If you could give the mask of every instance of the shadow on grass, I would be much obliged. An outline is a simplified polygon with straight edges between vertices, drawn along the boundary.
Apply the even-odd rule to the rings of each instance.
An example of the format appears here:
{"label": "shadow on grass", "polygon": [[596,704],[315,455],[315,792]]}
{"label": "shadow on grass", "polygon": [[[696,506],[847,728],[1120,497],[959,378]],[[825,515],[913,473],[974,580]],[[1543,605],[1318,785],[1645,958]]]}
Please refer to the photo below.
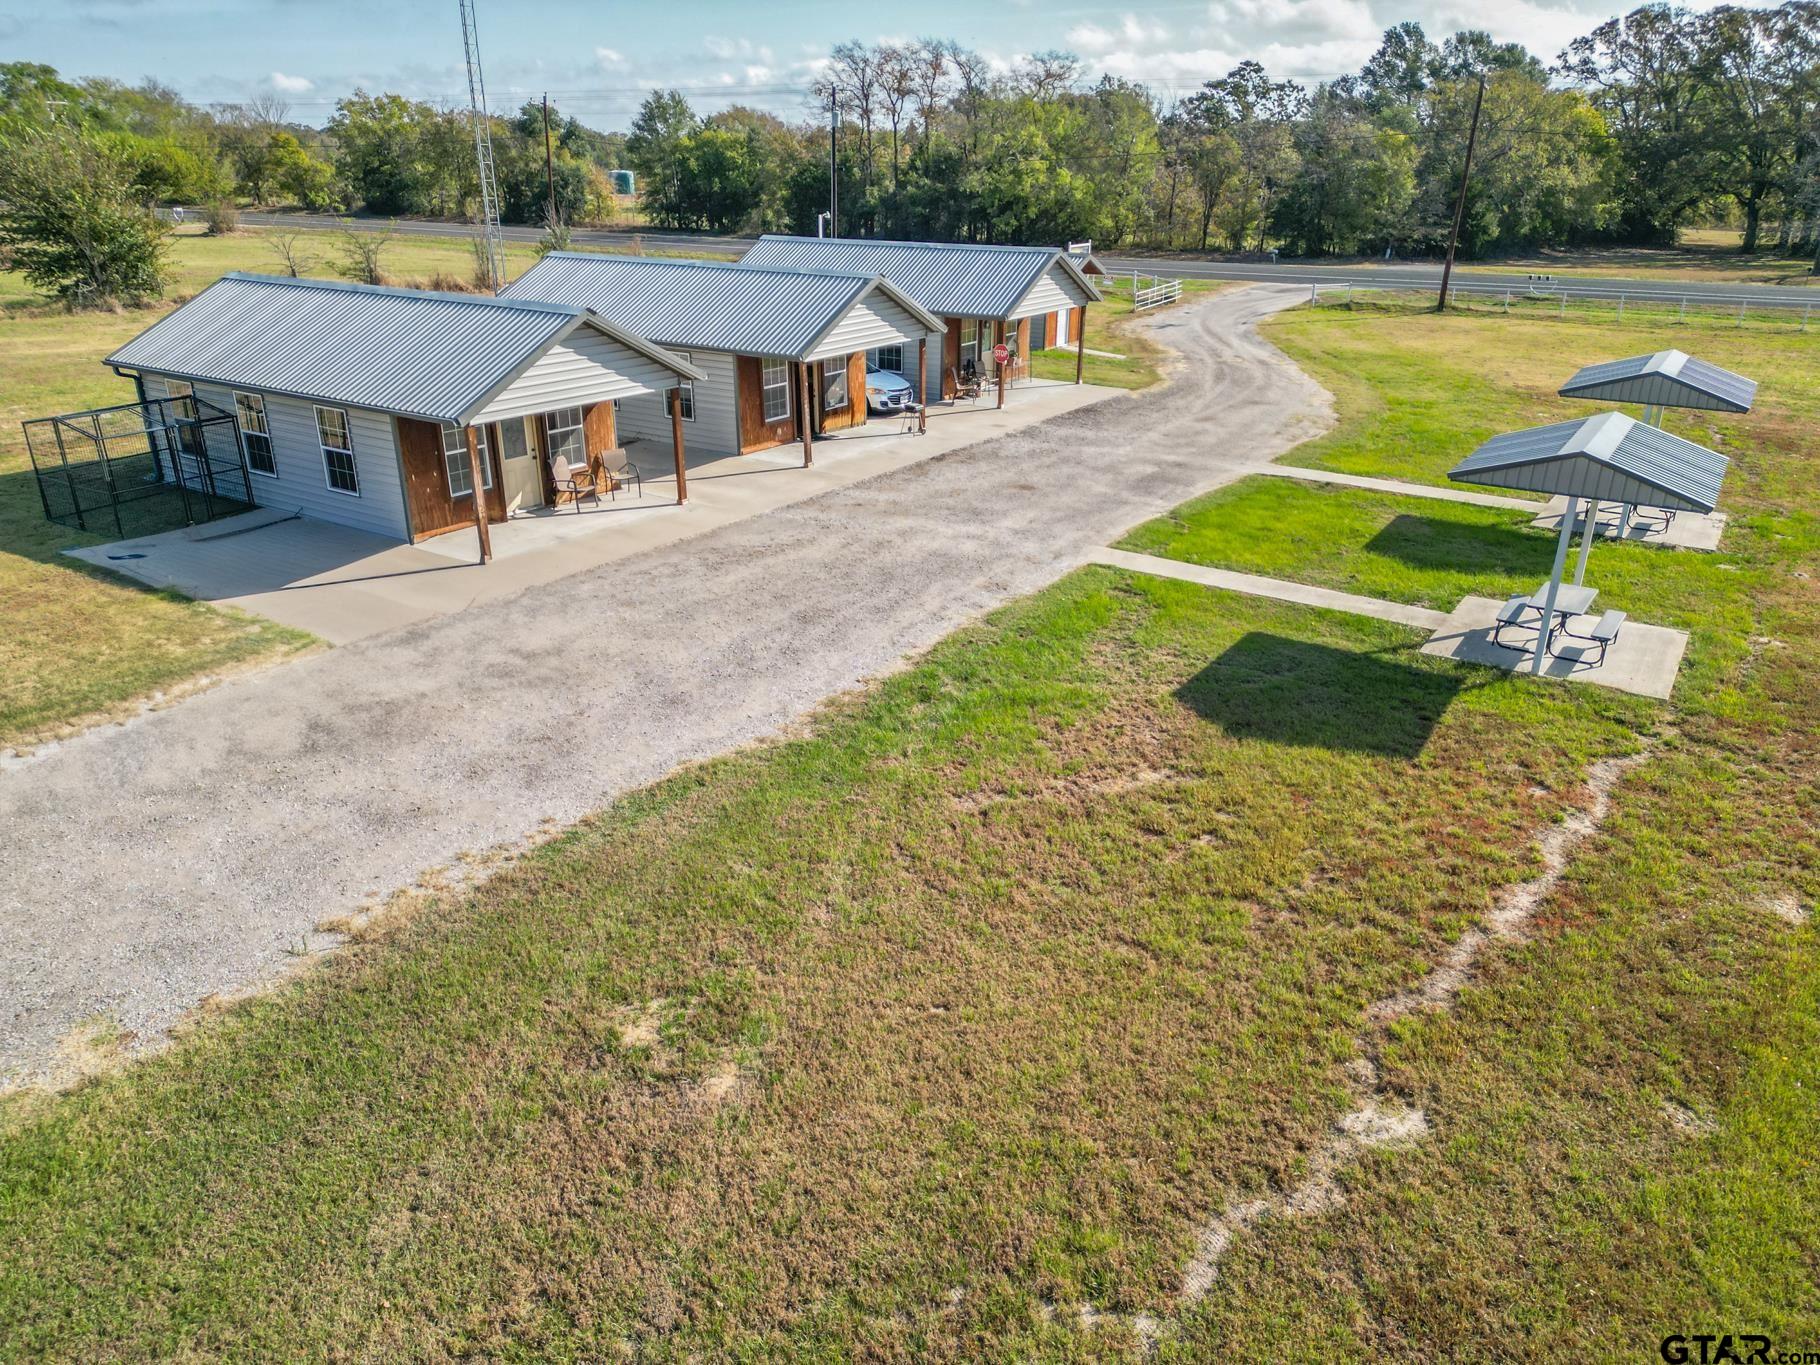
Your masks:
{"label": "shadow on grass", "polygon": [[1536,575],[1546,576],[1552,566],[1554,536],[1514,527],[1457,521],[1447,517],[1405,513],[1396,515],[1365,543],[1365,549],[1415,568],[1474,574],[1503,574],[1521,578]]}
{"label": "shadow on grass", "polygon": [[1460,678],[1409,666],[1383,656],[1251,631],[1177,689],[1176,696],[1204,719],[1217,724],[1232,737],[1409,759],[1417,758],[1463,684]]}

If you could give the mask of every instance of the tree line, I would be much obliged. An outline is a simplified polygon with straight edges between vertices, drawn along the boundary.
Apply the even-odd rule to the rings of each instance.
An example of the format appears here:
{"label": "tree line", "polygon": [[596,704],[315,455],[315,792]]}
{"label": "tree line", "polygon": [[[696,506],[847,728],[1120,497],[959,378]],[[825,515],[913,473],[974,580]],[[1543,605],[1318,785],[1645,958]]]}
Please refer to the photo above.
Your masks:
{"label": "tree line", "polygon": [[[652,91],[625,133],[597,131],[535,101],[490,123],[503,219],[563,231],[613,212],[612,171],[634,170],[645,215],[655,226],[728,232],[815,231],[837,172],[840,233],[940,240],[1058,242],[1309,255],[1437,253],[1449,233],[1474,106],[1483,105],[1459,242],[1465,257],[1589,242],[1667,243],[1691,221],[1736,221],[1747,253],[1766,245],[1820,252],[1820,0],[1789,0],[1771,10],[1723,6],[1701,14],[1656,3],[1600,25],[1547,63],[1523,47],[1464,30],[1436,43],[1414,22],[1393,26],[1357,73],[1308,86],[1246,61],[1175,100],[1109,75],[1089,84],[1075,55],[1042,51],[1005,70],[955,41],[838,45],[793,119],[739,106],[700,117],[678,91]],[[161,277],[156,205],[243,203],[472,219],[479,192],[467,111],[356,89],[320,129],[299,121],[275,98],[201,109],[155,81],[69,80],[41,63],[0,63],[0,254],[47,292],[76,300],[155,297]]]}
{"label": "tree line", "polygon": [[1462,219],[1461,252],[1470,257],[1552,245],[1670,242],[1692,220],[1738,221],[1745,252],[1758,250],[1767,221],[1784,249],[1820,248],[1820,3],[1792,0],[1770,10],[1723,7],[1699,14],[1665,5],[1644,6],[1577,39],[1550,65],[1523,47],[1468,30],[1434,43],[1415,22],[1395,25],[1357,73],[1314,85],[1275,78],[1252,60],[1167,103],[1144,86],[1108,76],[1083,87],[1080,61],[1066,52],[1041,52],[1006,72],[953,41],[839,45],[811,97],[818,112],[791,123],[743,108],[698,117],[676,91],[653,92],[635,118],[625,148],[654,224],[725,231],[810,231],[829,204],[830,139],[836,143],[841,234],[990,241],[1065,241],[1197,250],[1261,251],[1273,245],[1296,255],[1436,253],[1450,230],[1473,110],[1485,82],[1476,154]]}

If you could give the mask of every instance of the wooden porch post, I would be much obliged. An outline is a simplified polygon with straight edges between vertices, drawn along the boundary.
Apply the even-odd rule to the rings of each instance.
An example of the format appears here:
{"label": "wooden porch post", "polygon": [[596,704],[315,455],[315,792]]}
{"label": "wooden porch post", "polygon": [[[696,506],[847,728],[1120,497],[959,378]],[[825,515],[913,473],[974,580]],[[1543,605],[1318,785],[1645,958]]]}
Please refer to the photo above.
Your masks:
{"label": "wooden porch post", "polygon": [[470,461],[471,495],[474,501],[479,548],[479,562],[484,565],[492,559],[486,492],[484,485],[485,475],[478,446],[476,427],[469,425],[463,429]]}
{"label": "wooden porch post", "polygon": [[679,506],[687,503],[687,495],[684,442],[680,408],[681,392],[680,387],[673,387],[669,392],[669,402],[673,441],[673,448],[677,494],[676,501]]}
{"label": "wooden porch post", "polygon": [[925,335],[919,342],[917,375],[917,396],[919,407],[918,434],[926,434],[927,350],[927,336]]}
{"label": "wooden porch post", "polygon": [[812,428],[813,424],[809,372],[807,362],[796,362],[799,379],[799,431],[803,449],[803,467],[810,467],[813,461],[812,446]]}
{"label": "wooden porch post", "polygon": [[1076,342],[1076,369],[1075,382],[1078,386],[1083,383],[1084,354],[1084,338],[1087,307],[1084,303],[1081,307]]}
{"label": "wooden porch post", "polygon": [[[1010,363],[1008,358],[1005,363],[996,365],[998,385],[997,406],[1001,410],[1005,404],[1005,396],[1009,375]],[[1006,341],[1006,323],[1001,318],[996,325],[996,337],[995,346],[1004,345]]]}

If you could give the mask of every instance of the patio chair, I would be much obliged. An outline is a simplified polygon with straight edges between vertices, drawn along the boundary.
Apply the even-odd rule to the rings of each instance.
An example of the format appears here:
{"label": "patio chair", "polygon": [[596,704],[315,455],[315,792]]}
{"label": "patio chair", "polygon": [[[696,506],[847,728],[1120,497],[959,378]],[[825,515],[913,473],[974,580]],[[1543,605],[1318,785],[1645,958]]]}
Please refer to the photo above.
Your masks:
{"label": "patio chair", "polygon": [[1497,613],[1491,635],[1491,641],[1496,647],[1527,653],[1528,646],[1516,646],[1505,643],[1500,636],[1505,628],[1522,624],[1524,617],[1531,611],[1526,594],[1510,596]]}
{"label": "patio chair", "polygon": [[601,453],[604,464],[603,471],[610,496],[616,501],[616,493],[629,483],[636,487],[637,494],[642,500],[642,473],[636,465],[629,461],[623,448],[614,448]]}
{"label": "patio chair", "polygon": [[950,366],[949,377],[957,399],[964,398],[977,401],[983,391],[983,382],[976,366],[969,359],[958,370]]}
{"label": "patio chair", "polygon": [[592,473],[586,465],[571,466],[563,455],[557,455],[551,461],[552,482],[558,501],[564,493],[570,494],[578,516],[581,510],[580,503],[584,497],[592,498],[598,504],[599,490]]}

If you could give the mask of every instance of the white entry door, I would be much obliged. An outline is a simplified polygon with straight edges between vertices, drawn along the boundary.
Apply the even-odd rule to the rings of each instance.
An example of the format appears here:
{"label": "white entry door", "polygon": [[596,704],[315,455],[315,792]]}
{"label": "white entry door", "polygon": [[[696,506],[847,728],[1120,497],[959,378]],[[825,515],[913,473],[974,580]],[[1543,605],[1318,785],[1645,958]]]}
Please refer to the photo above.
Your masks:
{"label": "white entry door", "polygon": [[1055,337],[1051,345],[1058,348],[1070,345],[1069,331],[1072,309],[1061,309],[1054,315],[1056,322]]}
{"label": "white entry door", "polygon": [[531,418],[503,420],[499,425],[501,457],[503,468],[504,489],[508,513],[544,506],[544,492],[536,430]]}

